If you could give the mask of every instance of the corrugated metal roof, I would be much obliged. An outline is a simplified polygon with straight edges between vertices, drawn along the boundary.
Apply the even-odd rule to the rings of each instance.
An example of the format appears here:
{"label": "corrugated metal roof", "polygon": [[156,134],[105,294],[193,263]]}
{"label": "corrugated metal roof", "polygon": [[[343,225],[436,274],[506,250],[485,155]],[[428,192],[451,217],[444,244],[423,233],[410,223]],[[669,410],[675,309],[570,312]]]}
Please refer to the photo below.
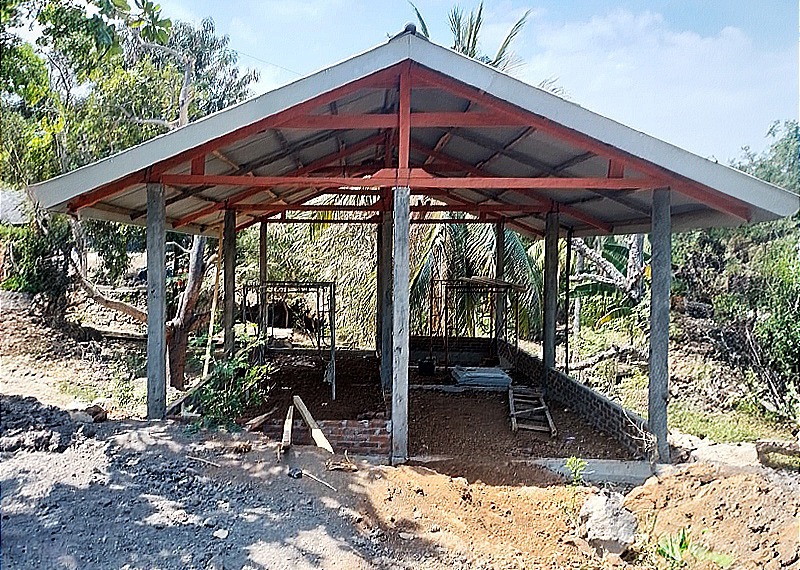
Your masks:
{"label": "corrugated metal roof", "polygon": [[[349,60],[100,161],[33,187],[37,200],[48,209],[63,212],[78,197],[124,179],[119,191],[79,211],[79,215],[143,224],[146,213],[145,171],[253,124],[356,81],[408,61],[467,86],[561,128],[564,133],[575,133],[632,158],[623,175],[627,179],[642,178],[650,165],[680,181],[749,208],[749,221],[763,221],[793,214],[800,206],[799,197],[728,167],[707,160],[629,128],[424,39],[410,32]],[[521,126],[412,128],[411,165],[451,176],[455,163],[501,177],[606,177],[610,159],[553,130]],[[383,144],[365,144],[382,136],[382,129],[364,128],[344,130],[265,128],[206,153],[205,173],[224,175],[237,172],[260,176],[281,176],[346,148],[365,147],[327,167],[332,171],[368,173],[380,169],[385,163]],[[596,224],[586,222],[587,217],[609,225],[614,233],[649,231],[650,190],[542,190],[535,193],[516,190],[452,190],[445,202],[530,205],[553,199],[561,204],[561,224],[580,234],[601,233]],[[167,188],[167,225],[173,225],[188,215],[197,217],[178,229],[194,232],[210,231],[223,221],[220,207],[198,217],[197,213],[241,193],[242,187],[214,186],[190,189]],[[367,86],[312,107],[310,115],[370,115],[396,112],[399,100],[398,87]],[[673,193],[673,229],[678,230],[700,227],[741,224],[742,220],[718,208],[713,200],[705,201],[702,193]],[[411,106],[414,113],[450,112],[478,113],[487,111],[484,104],[442,87],[422,82],[412,90]],[[312,192],[295,188],[279,187],[259,190],[240,204],[297,203],[307,199]],[[509,215],[511,227],[533,234],[544,229],[542,214]],[[188,159],[164,171],[168,174],[190,174]]]}

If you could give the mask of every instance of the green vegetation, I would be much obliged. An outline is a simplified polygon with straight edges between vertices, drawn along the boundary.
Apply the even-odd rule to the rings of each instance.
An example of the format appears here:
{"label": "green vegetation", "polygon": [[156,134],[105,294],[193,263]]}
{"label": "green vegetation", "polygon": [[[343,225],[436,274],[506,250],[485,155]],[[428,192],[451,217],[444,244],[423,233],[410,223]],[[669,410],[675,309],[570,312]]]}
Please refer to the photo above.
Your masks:
{"label": "green vegetation", "polygon": [[572,484],[577,486],[584,484],[583,475],[587,467],[587,463],[584,459],[573,456],[566,459],[565,465],[570,474]]}
{"label": "green vegetation", "polygon": [[669,425],[691,435],[706,438],[722,443],[748,441],[754,441],[760,439],[792,439],[791,427],[787,424],[774,421],[762,413],[740,409],[734,409],[722,411],[707,411],[690,402],[677,400],[671,403],[668,409],[668,417]]}
{"label": "green vegetation", "polygon": [[263,404],[272,388],[269,382],[271,366],[250,363],[250,356],[258,346],[250,344],[239,350],[233,358],[215,363],[209,379],[197,392],[197,403],[203,414],[201,422],[204,427],[224,427],[236,429],[233,420],[239,417],[249,408]]}
{"label": "green vegetation", "polygon": [[665,559],[672,570],[688,567],[689,560],[694,560],[699,562],[706,561],[712,562],[721,568],[728,568],[733,564],[734,558],[728,554],[714,552],[694,541],[685,528],[674,535],[664,535],[659,541],[656,551],[657,555]]}
{"label": "green vegetation", "polygon": [[5,247],[6,241],[10,244],[8,248],[11,268],[11,275],[0,284],[0,289],[18,291],[34,294],[42,294],[45,307],[45,314],[53,318],[60,319],[63,315],[66,305],[66,295],[69,282],[68,270],[72,243],[71,231],[67,219],[63,216],[50,216],[44,224],[34,223],[19,227],[10,227],[0,226],[0,247]]}

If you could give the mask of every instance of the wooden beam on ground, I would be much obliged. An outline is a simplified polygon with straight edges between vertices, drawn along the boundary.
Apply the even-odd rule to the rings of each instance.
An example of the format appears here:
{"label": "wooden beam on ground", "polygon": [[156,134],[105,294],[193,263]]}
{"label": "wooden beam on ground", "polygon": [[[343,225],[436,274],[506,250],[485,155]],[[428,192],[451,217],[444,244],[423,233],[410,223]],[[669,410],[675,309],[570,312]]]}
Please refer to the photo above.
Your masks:
{"label": "wooden beam on ground", "polygon": [[162,419],[166,412],[166,309],[165,294],[166,284],[165,261],[165,195],[164,186],[160,184],[147,184],[147,205],[148,209],[146,239],[147,257],[147,419]]}
{"label": "wooden beam on ground", "polygon": [[284,422],[282,438],[279,449],[279,453],[284,453],[292,444],[293,421],[294,409],[294,405],[290,405],[288,409],[286,418]]}
{"label": "wooden beam on ground", "polygon": [[293,399],[294,405],[298,410],[303,419],[311,431],[311,435],[313,440],[317,446],[328,451],[333,454],[334,452],[332,447],[302,400],[300,396],[294,394]]}

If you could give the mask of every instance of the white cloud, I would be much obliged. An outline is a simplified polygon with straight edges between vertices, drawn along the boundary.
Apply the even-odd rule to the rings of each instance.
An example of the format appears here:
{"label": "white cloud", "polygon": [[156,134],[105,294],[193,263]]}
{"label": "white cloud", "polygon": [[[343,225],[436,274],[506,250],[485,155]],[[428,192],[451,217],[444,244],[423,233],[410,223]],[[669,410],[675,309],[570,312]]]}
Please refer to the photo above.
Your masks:
{"label": "white cloud", "polygon": [[573,101],[599,113],[704,156],[714,155],[723,163],[738,155],[743,144],[763,149],[765,132],[773,120],[797,117],[797,47],[771,53],[757,47],[741,29],[728,27],[711,36],[671,29],[660,14],[651,12],[633,13],[622,9],[584,21],[555,25],[535,19],[526,34],[535,44],[533,57],[526,57],[527,65],[519,72],[523,79],[534,84],[547,77],[555,77]]}

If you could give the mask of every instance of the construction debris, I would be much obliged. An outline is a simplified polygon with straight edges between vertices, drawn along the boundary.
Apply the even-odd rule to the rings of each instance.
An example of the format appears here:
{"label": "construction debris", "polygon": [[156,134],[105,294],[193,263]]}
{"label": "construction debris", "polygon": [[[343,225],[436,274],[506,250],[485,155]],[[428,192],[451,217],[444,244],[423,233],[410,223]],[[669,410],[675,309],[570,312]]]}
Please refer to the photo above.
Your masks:
{"label": "construction debris", "polygon": [[470,367],[454,366],[451,373],[453,378],[459,386],[494,387],[509,387],[512,381],[511,377],[504,371],[498,367],[487,368],[483,367]]}
{"label": "construction debris", "polygon": [[278,410],[277,405],[274,408],[267,412],[251,419],[245,425],[245,430],[251,432],[258,430],[268,418]]}
{"label": "construction debris", "polygon": [[290,405],[288,409],[286,418],[284,423],[282,439],[279,448],[279,455],[284,453],[292,444],[293,416],[294,410],[294,406]]}
{"label": "construction debris", "polygon": [[335,461],[332,459],[326,460],[326,470],[331,471],[336,471],[353,472],[358,471],[358,467],[350,460],[347,454],[347,451],[344,452],[344,461]]}
{"label": "construction debris", "polygon": [[296,479],[300,479],[304,475],[309,478],[327,487],[335,492],[338,492],[333,486],[312,474],[295,467],[296,468],[290,468],[287,474],[291,478]]}
{"label": "construction debris", "polygon": [[295,395],[293,398],[294,406],[296,406],[305,422],[311,431],[312,438],[318,447],[320,447],[328,451],[332,454],[334,453],[333,449],[317,423],[305,405],[300,396]]}

